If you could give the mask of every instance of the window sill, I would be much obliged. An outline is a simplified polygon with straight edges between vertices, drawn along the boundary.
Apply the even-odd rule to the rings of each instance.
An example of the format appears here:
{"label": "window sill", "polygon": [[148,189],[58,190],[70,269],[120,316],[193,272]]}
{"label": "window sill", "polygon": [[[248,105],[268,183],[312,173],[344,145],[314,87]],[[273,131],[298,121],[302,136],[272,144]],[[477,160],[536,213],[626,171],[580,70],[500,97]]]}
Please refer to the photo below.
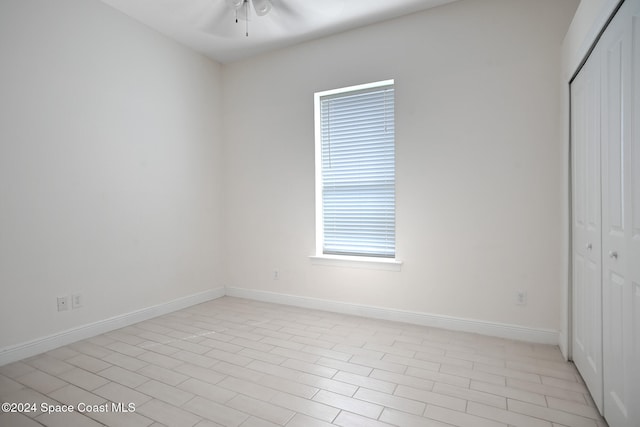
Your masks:
{"label": "window sill", "polygon": [[381,270],[398,272],[401,271],[402,262],[396,259],[369,257],[352,256],[330,255],[314,255],[309,257],[313,265],[333,266],[342,267],[357,268]]}

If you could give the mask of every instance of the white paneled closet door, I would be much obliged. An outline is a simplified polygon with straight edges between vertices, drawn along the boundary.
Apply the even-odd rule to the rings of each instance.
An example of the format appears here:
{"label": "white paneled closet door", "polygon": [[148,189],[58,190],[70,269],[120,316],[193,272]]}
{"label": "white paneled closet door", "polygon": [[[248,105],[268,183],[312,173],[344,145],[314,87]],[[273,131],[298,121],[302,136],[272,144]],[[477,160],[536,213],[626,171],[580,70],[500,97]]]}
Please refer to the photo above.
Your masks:
{"label": "white paneled closet door", "polygon": [[628,258],[626,266],[627,268],[630,287],[631,312],[630,329],[633,351],[630,362],[631,366],[631,375],[629,381],[632,385],[631,389],[632,397],[635,401],[633,415],[636,425],[640,426],[640,0],[635,0],[632,15],[632,53],[630,79],[631,86],[629,96],[633,98],[629,114],[629,120],[631,124],[627,156],[628,162],[626,169],[628,183],[627,192],[626,218],[630,221],[626,238]]}
{"label": "white paneled closet door", "polygon": [[640,0],[626,0],[610,23],[581,71],[571,84],[572,119],[573,205],[573,358],[600,410],[611,427],[640,427]]}
{"label": "white paneled closet door", "polygon": [[594,401],[602,414],[603,407],[602,338],[601,236],[600,123],[601,106],[600,101],[600,62],[592,56],[572,83],[571,90],[572,119],[573,193],[573,281],[573,359],[592,394]]}
{"label": "white paneled closet door", "polygon": [[639,391],[640,375],[638,368],[640,361],[640,285],[640,167],[640,101],[639,97],[640,71],[640,0],[627,0],[611,23],[600,42],[602,61],[602,182],[603,310],[604,414],[611,427],[640,427],[640,395]]}

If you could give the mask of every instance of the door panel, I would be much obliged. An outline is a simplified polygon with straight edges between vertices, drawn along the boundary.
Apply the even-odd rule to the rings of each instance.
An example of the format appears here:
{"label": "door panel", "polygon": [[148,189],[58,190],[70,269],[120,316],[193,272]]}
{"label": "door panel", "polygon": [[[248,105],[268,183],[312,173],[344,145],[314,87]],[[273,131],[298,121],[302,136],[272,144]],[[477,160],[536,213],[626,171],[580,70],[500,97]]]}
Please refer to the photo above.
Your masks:
{"label": "door panel", "polygon": [[603,208],[608,211],[604,214],[607,219],[605,232],[622,238],[623,232],[623,176],[622,171],[623,163],[622,114],[623,74],[623,50],[626,40],[622,40],[624,33],[617,34],[605,51],[603,107],[604,118],[603,127],[603,139],[602,143],[603,149],[607,151],[606,162],[606,192],[607,202]]}
{"label": "door panel", "polygon": [[600,175],[600,72],[598,61],[590,59],[571,85],[572,125],[573,215],[573,277],[572,281],[573,317],[573,359],[591,392],[598,407],[602,413],[602,345],[601,255],[601,198]]}
{"label": "door panel", "polygon": [[[628,216],[631,220],[631,230],[633,242],[637,250],[637,245],[640,240],[640,75],[640,17],[637,10],[640,6],[636,6],[636,10],[632,19],[632,41],[633,55],[631,64],[632,68],[630,73],[631,85],[634,91],[632,95],[633,99],[631,115],[632,117],[632,132],[629,143],[630,155],[630,164],[628,165],[630,177],[629,184],[630,198],[631,200],[629,205],[631,210]],[[636,257],[635,260],[640,260],[640,257]]]}
{"label": "door panel", "polygon": [[616,369],[617,366],[624,366],[625,362],[624,353],[625,353],[624,320],[625,304],[624,291],[625,279],[614,273],[610,273],[608,279],[604,281],[607,283],[604,312],[607,313],[605,345],[607,346],[605,364],[607,368],[605,382],[605,413],[611,416],[611,412],[619,412],[623,418],[628,417],[628,391],[625,386],[624,369]]}
{"label": "door panel", "polygon": [[634,404],[631,416],[631,425],[640,426],[640,372],[640,0],[635,0],[632,7],[631,20],[631,54],[629,78],[632,90],[630,110],[628,115],[629,127],[629,135],[627,141],[627,152],[625,165],[627,202],[625,216],[629,222],[627,233],[625,237],[626,249],[628,256],[627,269],[629,281],[631,285],[631,297],[630,314],[626,317],[630,324],[629,331],[630,346],[632,350],[630,357],[631,372],[628,381],[631,385],[632,400]]}
{"label": "door panel", "polygon": [[603,329],[604,415],[611,427],[637,427],[640,423],[640,413],[638,409],[640,373],[637,366],[639,358],[638,345],[640,328],[638,324],[636,286],[640,262],[639,239],[634,238],[637,198],[634,179],[637,175],[637,160],[639,123],[638,118],[638,62],[638,17],[640,10],[640,0],[626,0],[600,41],[603,54],[602,71],[602,167],[603,283]]}

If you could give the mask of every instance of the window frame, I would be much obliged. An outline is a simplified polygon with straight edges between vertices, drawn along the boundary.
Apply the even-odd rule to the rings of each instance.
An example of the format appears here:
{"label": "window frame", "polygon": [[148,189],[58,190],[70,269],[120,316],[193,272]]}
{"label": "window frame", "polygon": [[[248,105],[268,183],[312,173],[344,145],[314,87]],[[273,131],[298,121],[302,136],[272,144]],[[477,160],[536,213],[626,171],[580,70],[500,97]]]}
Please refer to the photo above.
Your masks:
{"label": "window frame", "polygon": [[[316,207],[316,254],[310,257],[313,263],[319,265],[339,265],[353,267],[358,267],[398,271],[402,262],[397,259],[397,228],[394,232],[395,249],[392,257],[358,255],[324,254],[324,226],[323,203],[323,180],[322,147],[321,104],[323,98],[344,94],[354,93],[388,86],[392,86],[395,90],[395,79],[391,79],[318,92],[314,93],[315,152],[315,185],[316,195],[315,199]],[[398,202],[394,201],[394,210]],[[394,151],[395,149],[395,135],[394,137]]]}

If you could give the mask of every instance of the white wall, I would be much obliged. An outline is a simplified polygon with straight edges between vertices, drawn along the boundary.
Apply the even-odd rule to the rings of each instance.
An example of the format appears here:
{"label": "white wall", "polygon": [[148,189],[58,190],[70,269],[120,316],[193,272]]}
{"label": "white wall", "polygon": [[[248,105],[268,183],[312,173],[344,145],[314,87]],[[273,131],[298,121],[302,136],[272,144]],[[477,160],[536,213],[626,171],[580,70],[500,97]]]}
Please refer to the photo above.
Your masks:
{"label": "white wall", "polygon": [[[224,285],[339,301],[557,330],[561,327],[561,311],[566,307],[566,146],[557,147],[564,111],[558,107],[560,44],[578,0],[508,0],[464,1],[222,67],[173,43],[95,0],[3,0],[0,4],[0,258],[0,349]],[[388,78],[397,79],[398,256],[405,262],[400,273],[312,265],[307,257],[314,252],[313,92]],[[57,314],[55,297],[82,292],[85,307]],[[521,288],[529,293],[528,306],[514,306],[514,293]],[[275,268],[280,271],[279,281],[271,278]],[[563,49],[563,74],[568,51]]]}
{"label": "white wall", "polygon": [[563,191],[562,195],[563,217],[562,233],[563,238],[563,260],[565,281],[560,290],[561,312],[560,347],[565,357],[569,358],[571,354],[570,341],[571,317],[570,280],[571,276],[570,235],[571,226],[570,221],[570,131],[570,93],[569,89],[570,81],[587,55],[596,38],[621,0],[581,0],[562,44],[560,104],[563,181]]}
{"label": "white wall", "polygon": [[[221,66],[174,43],[95,0],[4,0],[0,1],[0,305],[0,349],[207,290],[223,284],[221,128]],[[84,308],[62,313],[56,312],[56,296],[80,292],[84,295]]]}
{"label": "white wall", "polygon": [[[558,331],[561,321],[559,291],[566,281],[563,263],[563,157],[559,141],[560,115],[558,96],[561,45],[578,0],[467,0],[225,66],[224,78],[226,246],[229,285],[241,288],[517,325]],[[312,265],[308,257],[314,253],[314,183],[313,92],[390,78],[396,79],[397,203],[397,255],[404,263],[401,272],[393,272]],[[528,292],[528,306],[515,306],[516,290]],[[271,278],[274,268],[281,272],[278,281]]]}

